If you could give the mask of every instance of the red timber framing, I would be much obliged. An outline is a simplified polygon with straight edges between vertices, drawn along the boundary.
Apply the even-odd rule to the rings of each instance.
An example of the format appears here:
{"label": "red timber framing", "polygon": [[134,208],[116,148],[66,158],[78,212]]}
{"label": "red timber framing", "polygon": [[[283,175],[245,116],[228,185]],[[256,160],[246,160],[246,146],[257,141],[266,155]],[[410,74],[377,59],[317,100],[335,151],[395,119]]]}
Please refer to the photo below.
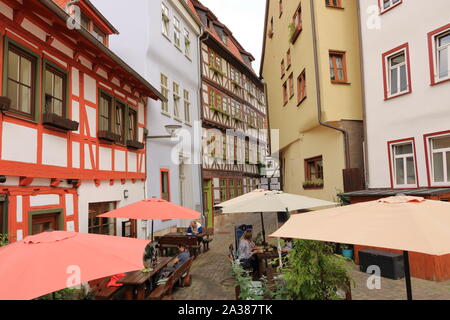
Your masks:
{"label": "red timber framing", "polygon": [[[99,42],[98,46],[77,30],[69,30],[63,20],[39,0],[28,0],[23,4],[15,0],[0,0],[0,96],[7,95],[7,50],[10,44],[31,55],[36,59],[34,91],[36,98],[32,100],[35,114],[34,118],[26,118],[11,110],[0,112],[0,174],[8,177],[7,184],[0,184],[0,194],[4,194],[7,199],[7,234],[12,242],[20,240],[33,233],[33,222],[51,214],[58,221],[56,227],[62,230],[79,231],[78,188],[85,181],[91,181],[97,186],[126,184],[127,182],[146,181],[145,148],[140,150],[129,149],[124,143],[107,143],[98,139],[99,119],[99,90],[103,91],[125,103],[127,108],[135,109],[138,115],[137,128],[137,141],[145,143],[142,133],[147,126],[147,97],[157,99],[161,95],[104,47]],[[42,116],[45,108],[44,77],[47,63],[65,75],[66,102],[65,117],[80,124],[78,131],[61,131],[43,124]],[[11,145],[15,132],[32,132],[28,140],[28,135],[22,135]],[[52,161],[58,156],[61,161]],[[64,142],[57,145],[53,141]]]}

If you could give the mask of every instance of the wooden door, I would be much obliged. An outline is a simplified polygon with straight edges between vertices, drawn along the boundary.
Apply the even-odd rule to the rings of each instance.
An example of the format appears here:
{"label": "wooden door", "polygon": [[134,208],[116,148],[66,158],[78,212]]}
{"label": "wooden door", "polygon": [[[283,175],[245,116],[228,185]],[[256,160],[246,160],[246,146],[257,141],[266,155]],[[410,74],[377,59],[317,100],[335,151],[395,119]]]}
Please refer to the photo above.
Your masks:
{"label": "wooden door", "polygon": [[59,226],[58,221],[59,213],[52,213],[50,214],[34,215],[32,219],[32,235],[34,235],[49,231],[54,231],[59,230]]}
{"label": "wooden door", "polygon": [[206,219],[206,224],[207,228],[214,228],[214,218],[213,201],[212,184],[212,180],[204,180],[203,183],[203,187],[204,215]]}

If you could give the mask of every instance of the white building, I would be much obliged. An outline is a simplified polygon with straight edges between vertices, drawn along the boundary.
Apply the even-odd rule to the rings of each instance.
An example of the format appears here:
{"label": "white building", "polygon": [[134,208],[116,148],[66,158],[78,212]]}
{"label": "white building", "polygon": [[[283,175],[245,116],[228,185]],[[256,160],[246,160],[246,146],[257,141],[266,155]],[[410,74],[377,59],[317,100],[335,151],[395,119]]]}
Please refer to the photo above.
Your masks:
{"label": "white building", "polygon": [[444,187],[450,187],[450,14],[450,0],[418,1],[385,0],[361,0],[360,5],[365,91],[366,128],[366,153],[368,189],[410,189]]}
{"label": "white building", "polygon": [[[144,76],[150,83],[159,83],[161,91],[169,102],[165,103],[150,101],[147,116],[151,124],[148,128],[150,137],[167,135],[165,125],[177,125],[182,127],[178,134],[184,138],[181,143],[169,138],[156,139],[151,137],[147,142],[148,157],[147,164],[147,197],[159,197],[198,211],[202,211],[201,191],[200,148],[201,134],[200,111],[199,39],[201,32],[200,22],[183,0],[135,0],[131,3],[126,1],[97,0],[93,1],[100,9],[120,30],[120,35],[111,40],[110,46],[114,50]],[[187,222],[173,221],[155,222],[155,231],[166,232],[169,228],[179,226]]]}

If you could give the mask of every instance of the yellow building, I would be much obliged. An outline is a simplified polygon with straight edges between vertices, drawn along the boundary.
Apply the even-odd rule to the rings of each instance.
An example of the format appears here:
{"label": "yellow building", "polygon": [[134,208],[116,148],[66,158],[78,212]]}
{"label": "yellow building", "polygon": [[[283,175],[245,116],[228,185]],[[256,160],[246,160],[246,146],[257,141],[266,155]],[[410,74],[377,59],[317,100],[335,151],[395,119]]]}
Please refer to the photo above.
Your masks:
{"label": "yellow building", "polygon": [[279,150],[283,190],[290,193],[300,194],[327,200],[337,200],[336,195],[343,191],[352,191],[364,189],[364,167],[363,144],[364,137],[359,30],[357,5],[355,0],[267,0],[264,46],[262,59],[261,74],[267,84],[270,126],[272,130],[279,129],[279,141],[272,136],[272,152]]}

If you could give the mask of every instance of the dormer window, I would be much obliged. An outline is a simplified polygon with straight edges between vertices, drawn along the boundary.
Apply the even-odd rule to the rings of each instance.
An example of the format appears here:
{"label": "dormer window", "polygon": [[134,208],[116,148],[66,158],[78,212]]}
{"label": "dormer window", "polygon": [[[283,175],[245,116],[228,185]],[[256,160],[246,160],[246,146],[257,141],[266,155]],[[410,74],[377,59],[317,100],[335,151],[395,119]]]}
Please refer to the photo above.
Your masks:
{"label": "dormer window", "polygon": [[108,35],[93,22],[86,14],[82,13],[81,13],[79,22],[82,28],[83,28],[88,31],[100,42],[106,46],[108,46]]}
{"label": "dormer window", "polygon": [[104,44],[107,44],[105,43],[106,38],[106,34],[100,30],[97,26],[94,25],[92,32],[93,35],[96,39]]}

